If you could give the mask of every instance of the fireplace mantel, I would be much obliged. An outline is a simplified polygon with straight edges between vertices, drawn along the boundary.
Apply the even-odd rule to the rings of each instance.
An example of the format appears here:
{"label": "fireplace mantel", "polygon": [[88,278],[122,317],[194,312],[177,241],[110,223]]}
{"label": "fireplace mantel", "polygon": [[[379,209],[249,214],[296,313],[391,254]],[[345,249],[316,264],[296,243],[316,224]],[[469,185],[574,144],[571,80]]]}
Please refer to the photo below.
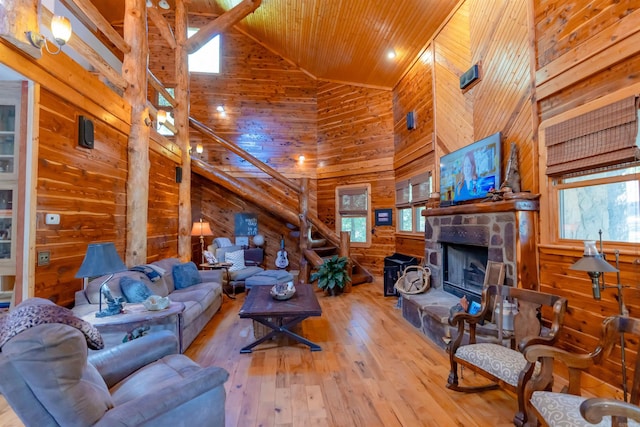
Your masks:
{"label": "fireplace mantel", "polygon": [[493,202],[487,202],[449,206],[423,210],[422,215],[427,217],[432,216],[438,216],[462,214],[490,213],[520,211],[539,211],[539,195],[529,195],[525,198],[511,199]]}
{"label": "fireplace mantel", "polygon": [[527,193],[516,193],[506,200],[484,202],[427,209],[422,214],[425,218],[425,263],[432,271],[432,286],[441,287],[443,282],[443,245],[450,243],[488,246],[489,261],[503,262],[506,267],[506,277],[505,284],[518,287],[537,290],[538,286],[538,268],[536,252],[535,234],[539,208],[538,195]]}

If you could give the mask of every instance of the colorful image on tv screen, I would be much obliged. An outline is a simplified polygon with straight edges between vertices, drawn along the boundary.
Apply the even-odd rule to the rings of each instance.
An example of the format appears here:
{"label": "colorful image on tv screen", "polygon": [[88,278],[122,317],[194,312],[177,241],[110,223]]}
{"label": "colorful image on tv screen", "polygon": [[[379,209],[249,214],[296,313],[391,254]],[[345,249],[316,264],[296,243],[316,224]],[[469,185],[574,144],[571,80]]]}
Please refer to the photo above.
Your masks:
{"label": "colorful image on tv screen", "polygon": [[474,143],[469,146],[446,155],[441,158],[440,183],[441,201],[448,204],[487,197],[489,191],[496,188],[500,182],[500,132]]}

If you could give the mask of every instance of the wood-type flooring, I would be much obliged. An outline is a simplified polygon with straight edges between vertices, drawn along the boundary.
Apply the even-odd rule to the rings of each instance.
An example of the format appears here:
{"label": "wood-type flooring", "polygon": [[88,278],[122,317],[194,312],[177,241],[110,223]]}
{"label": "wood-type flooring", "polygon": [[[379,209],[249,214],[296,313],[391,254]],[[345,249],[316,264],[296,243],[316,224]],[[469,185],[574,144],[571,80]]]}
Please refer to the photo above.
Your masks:
{"label": "wood-type flooring", "polygon": [[[302,324],[302,335],[322,346],[322,351],[312,352],[305,346],[282,339],[260,345],[250,354],[240,354],[239,350],[253,340],[252,320],[237,317],[245,295],[239,293],[235,301],[225,298],[221,309],[187,350],[186,355],[203,365],[223,366],[230,374],[226,387],[226,427],[274,426],[283,427],[338,426],[350,427],[437,426],[511,426],[517,404],[514,396],[501,390],[470,394],[455,392],[445,389],[449,368],[448,355],[403,319],[395,297],[383,297],[383,285],[379,282],[356,286],[351,293],[332,297],[316,292],[324,312],[321,317],[307,319]],[[0,395],[0,427],[23,426]],[[481,383],[483,379],[465,370],[465,381]]]}

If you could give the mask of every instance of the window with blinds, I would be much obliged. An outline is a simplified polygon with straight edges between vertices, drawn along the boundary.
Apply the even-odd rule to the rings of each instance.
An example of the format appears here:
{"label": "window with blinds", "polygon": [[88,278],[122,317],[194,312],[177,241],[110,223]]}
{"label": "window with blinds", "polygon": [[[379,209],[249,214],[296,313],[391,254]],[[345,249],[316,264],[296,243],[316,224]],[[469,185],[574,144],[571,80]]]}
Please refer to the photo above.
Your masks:
{"label": "window with blinds", "polygon": [[623,243],[640,243],[640,172],[638,134],[638,99],[633,96],[559,123],[545,129],[545,143],[547,150],[547,174],[552,182],[550,199],[556,201],[558,207],[553,214],[558,216],[557,238],[571,240],[601,240]]}
{"label": "window with blinds", "polygon": [[425,222],[421,211],[425,209],[427,200],[430,198],[432,190],[432,176],[430,171],[415,176],[407,180],[400,181],[396,183],[396,206],[398,222],[397,227],[398,231],[403,232],[411,232],[416,233],[423,232]]}
{"label": "window with blinds", "polygon": [[370,244],[370,233],[367,232],[370,228],[370,185],[362,186],[345,186],[336,188],[336,210],[338,214],[337,227],[337,232],[346,231],[350,233],[350,242],[355,246],[362,246]]}

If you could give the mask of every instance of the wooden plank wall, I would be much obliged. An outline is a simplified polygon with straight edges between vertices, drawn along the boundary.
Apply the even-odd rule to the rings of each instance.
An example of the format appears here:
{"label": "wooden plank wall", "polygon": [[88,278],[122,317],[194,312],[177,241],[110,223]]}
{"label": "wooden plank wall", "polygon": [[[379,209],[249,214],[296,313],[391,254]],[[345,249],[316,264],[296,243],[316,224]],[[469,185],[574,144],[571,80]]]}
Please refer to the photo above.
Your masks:
{"label": "wooden plank wall", "polygon": [[[82,280],[74,277],[82,262],[88,244],[92,242],[114,242],[119,253],[124,256],[125,245],[127,154],[127,136],[123,133],[43,88],[41,92],[40,119],[40,137],[38,167],[36,251],[49,251],[51,260],[49,266],[35,267],[35,296],[51,299],[58,304],[67,306],[74,302],[74,292],[82,288]],[[78,115],[85,115],[94,121],[95,149],[89,150],[77,145]],[[59,225],[46,225],[44,220],[47,213],[59,213],[61,219]]]}
{"label": "wooden plank wall", "polygon": [[[438,157],[499,131],[503,134],[503,171],[509,154],[510,143],[515,141],[518,146],[522,189],[535,192],[537,188],[535,135],[531,112],[532,99],[529,48],[528,18],[526,3],[503,0],[493,0],[488,2],[468,1],[462,4],[434,40],[435,60],[435,97],[436,111],[435,130],[438,147]],[[459,89],[459,76],[475,64],[480,64],[480,80],[468,90]]]}
{"label": "wooden plank wall", "polygon": [[[537,56],[536,91],[540,100],[539,105],[542,128],[560,115],[567,115],[589,103],[596,104],[611,96],[627,96],[637,94],[640,89],[640,47],[638,41],[640,34],[640,5],[636,2],[592,2],[585,0],[576,0],[571,2],[548,1],[543,4],[535,3],[534,19]],[[565,320],[564,337],[561,345],[569,350],[582,352],[591,350],[596,346],[602,320],[606,317],[618,313],[616,291],[612,289],[603,290],[601,302],[593,299],[589,279],[586,273],[574,272],[567,269],[582,256],[582,242],[568,243],[554,242],[553,237],[543,230],[540,252],[541,290],[560,294],[569,298],[569,310]],[[631,316],[640,317],[640,292],[637,285],[640,281],[640,251],[637,245],[621,249],[621,282],[632,286],[623,291],[626,304]],[[607,394],[604,386],[598,387],[598,382],[604,381],[619,390],[611,391],[621,398],[620,351],[618,347],[602,367],[596,368],[591,372],[596,378],[592,383],[598,394]],[[604,243],[608,261],[613,263],[615,245]],[[627,349],[627,365],[631,366],[637,356],[634,349]],[[544,223],[553,224],[554,219],[545,208],[542,213]],[[615,275],[607,273],[606,278],[609,285],[616,283]],[[548,206],[547,195],[543,192],[541,202],[543,207]],[[547,184],[543,175],[541,187]],[[542,145],[539,150],[544,154]]]}
{"label": "wooden plank wall", "polygon": [[[394,207],[395,193],[393,166],[393,137],[392,93],[388,91],[327,82],[319,83],[318,96],[318,157],[321,161],[318,166],[318,216],[330,227],[335,229],[335,188],[340,185],[359,184],[371,184],[371,197],[372,209],[389,208]],[[395,251],[394,233],[395,226],[376,227],[372,225],[372,244],[366,248],[352,248],[352,252],[362,264],[374,274],[382,274],[384,258]]]}
{"label": "wooden plank wall", "polygon": [[149,154],[150,168],[147,237],[147,261],[151,262],[169,257],[177,256],[178,251],[178,227],[179,185],[176,181],[176,169],[177,163],[173,160],[154,151],[150,150]]}

